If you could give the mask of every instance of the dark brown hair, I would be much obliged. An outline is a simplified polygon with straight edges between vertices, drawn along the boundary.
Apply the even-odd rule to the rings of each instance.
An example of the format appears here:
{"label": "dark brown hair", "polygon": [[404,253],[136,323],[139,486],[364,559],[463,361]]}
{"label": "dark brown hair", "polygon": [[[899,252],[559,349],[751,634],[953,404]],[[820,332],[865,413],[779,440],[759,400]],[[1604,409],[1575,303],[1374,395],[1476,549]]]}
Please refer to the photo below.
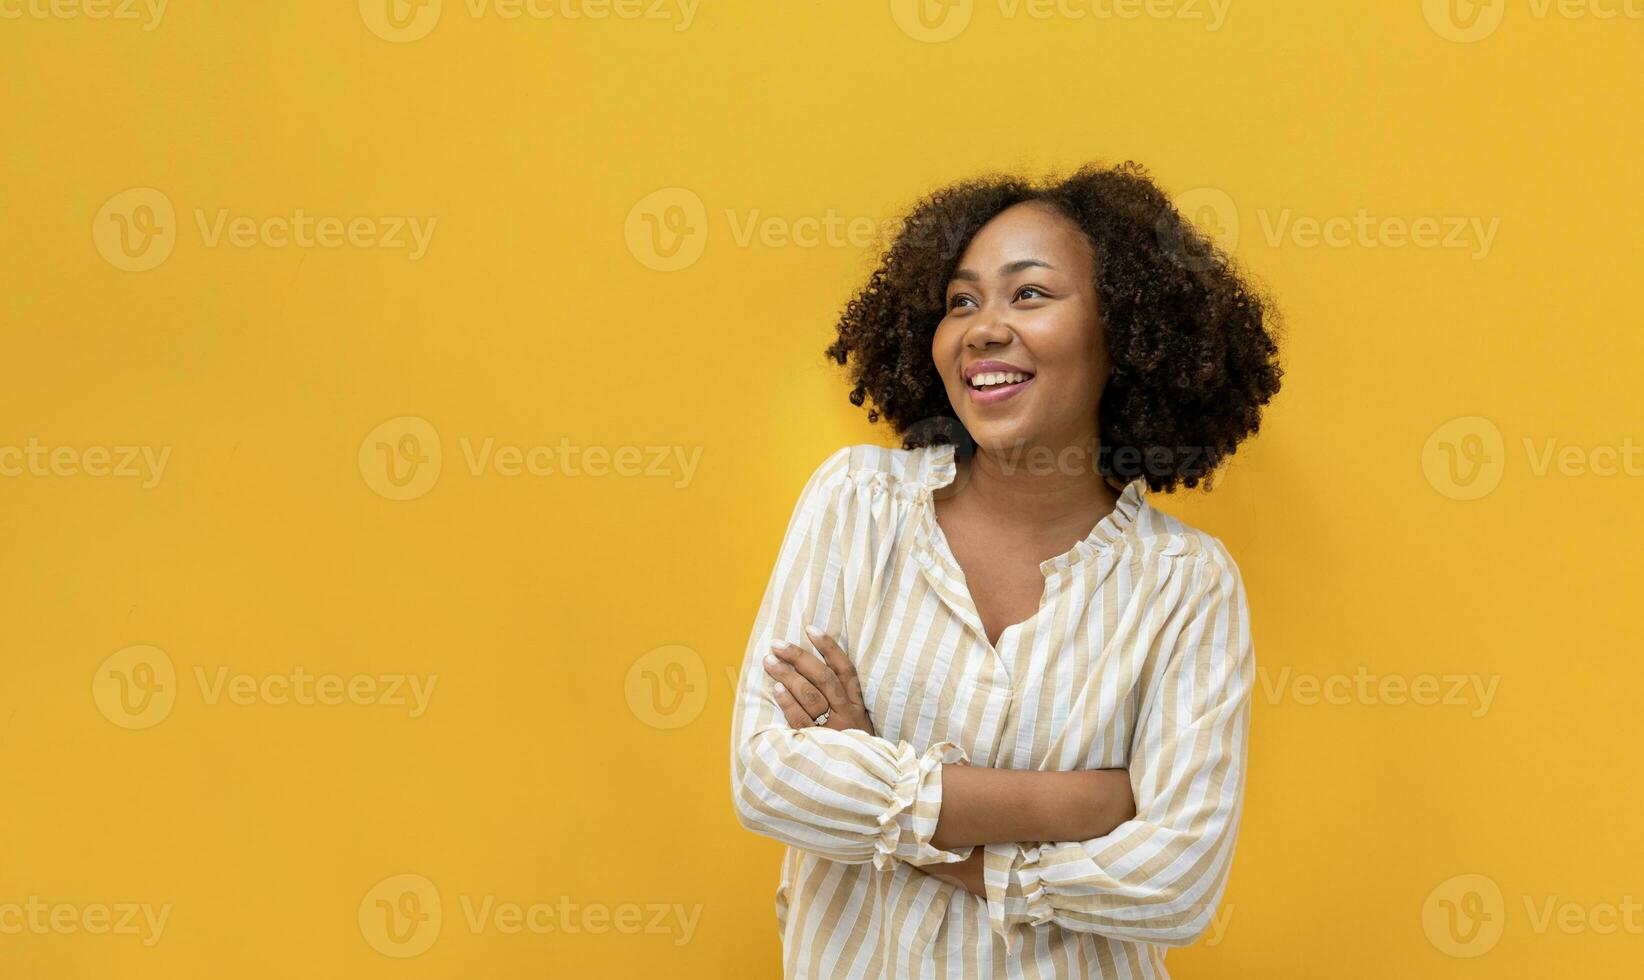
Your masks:
{"label": "dark brown hair", "polygon": [[979,229],[1007,207],[1030,201],[1048,205],[1080,226],[1095,251],[1095,289],[1113,371],[1099,405],[1102,473],[1123,482],[1141,476],[1153,491],[1197,486],[1260,425],[1261,409],[1278,392],[1281,374],[1274,337],[1275,309],[1220,249],[1182,216],[1138,163],[1127,162],[1114,167],[1087,165],[1066,178],[1037,184],[1010,175],[991,175],[955,183],[925,196],[908,211],[867,282],[846,304],[826,356],[849,366],[851,403],[861,407],[870,398],[869,420],[889,422],[909,449],[941,442],[967,443],[930,354],[933,333],[945,314],[946,291],[960,256]]}

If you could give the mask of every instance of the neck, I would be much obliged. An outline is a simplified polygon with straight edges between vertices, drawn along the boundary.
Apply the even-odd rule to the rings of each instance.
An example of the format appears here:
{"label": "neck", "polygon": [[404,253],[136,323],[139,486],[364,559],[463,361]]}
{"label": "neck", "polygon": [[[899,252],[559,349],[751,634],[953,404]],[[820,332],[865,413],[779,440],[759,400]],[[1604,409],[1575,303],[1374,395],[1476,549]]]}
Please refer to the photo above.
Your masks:
{"label": "neck", "polygon": [[1109,512],[1119,495],[1107,482],[1097,466],[1099,441],[1095,437],[1057,447],[1045,445],[998,448],[978,447],[966,463],[965,493],[974,494],[976,503],[1014,524],[1047,528],[1070,524],[1089,524],[1092,511]]}

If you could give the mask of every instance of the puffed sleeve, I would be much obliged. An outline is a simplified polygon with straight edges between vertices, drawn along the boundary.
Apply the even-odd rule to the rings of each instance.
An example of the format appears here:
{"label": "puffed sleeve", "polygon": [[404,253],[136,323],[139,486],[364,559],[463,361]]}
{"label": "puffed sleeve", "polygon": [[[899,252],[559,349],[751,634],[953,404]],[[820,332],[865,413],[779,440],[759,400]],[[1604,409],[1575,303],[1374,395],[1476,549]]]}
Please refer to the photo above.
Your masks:
{"label": "puffed sleeve", "polygon": [[894,859],[921,865],[964,860],[972,848],[949,852],[930,845],[941,806],[942,764],[969,762],[958,745],[944,741],[920,750],[904,741],[895,742],[857,730],[839,731],[822,727],[791,728],[774,699],[772,685],[762,663],[774,640],[784,640],[816,655],[802,632],[810,624],[837,638],[848,602],[843,571],[848,540],[861,540],[861,522],[887,521],[892,501],[882,481],[851,479],[848,446],[825,460],[810,477],[794,510],[747,645],[739,681],[731,735],[731,779],[734,804],[740,823],[751,831],[836,861],[889,867]]}
{"label": "puffed sleeve", "polygon": [[1019,944],[1020,927],[1052,923],[1069,930],[1096,933],[1118,939],[1173,946],[1190,944],[1208,927],[1227,880],[1241,810],[1254,661],[1246,599],[1239,569],[1218,541],[1196,559],[1182,594],[1187,616],[1158,679],[1146,696],[1137,723],[1129,769],[1138,813],[1105,837],[1079,842],[987,845],[984,856],[984,877],[990,925],[1012,952]]}

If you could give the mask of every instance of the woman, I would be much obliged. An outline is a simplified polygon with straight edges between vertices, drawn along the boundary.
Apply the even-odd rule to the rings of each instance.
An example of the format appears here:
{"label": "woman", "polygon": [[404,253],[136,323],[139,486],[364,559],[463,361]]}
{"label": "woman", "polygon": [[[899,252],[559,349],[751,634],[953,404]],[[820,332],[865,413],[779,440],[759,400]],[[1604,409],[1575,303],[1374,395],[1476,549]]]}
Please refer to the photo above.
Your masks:
{"label": "woman", "polygon": [[788,977],[1165,977],[1163,947],[1190,943],[1206,929],[1227,878],[1241,806],[1254,660],[1242,577],[1221,541],[1151,507],[1147,492],[1197,486],[1259,426],[1261,410],[1280,387],[1270,307],[1133,163],[1109,169],[1091,166],[1047,187],[1004,176],[963,182],[916,204],[870,280],[847,305],[828,354],[853,373],[852,401],[896,429],[904,448],[845,447],[821,463],[802,490],[749,641],[732,730],[732,791],[742,825],[787,844],[776,904]]}

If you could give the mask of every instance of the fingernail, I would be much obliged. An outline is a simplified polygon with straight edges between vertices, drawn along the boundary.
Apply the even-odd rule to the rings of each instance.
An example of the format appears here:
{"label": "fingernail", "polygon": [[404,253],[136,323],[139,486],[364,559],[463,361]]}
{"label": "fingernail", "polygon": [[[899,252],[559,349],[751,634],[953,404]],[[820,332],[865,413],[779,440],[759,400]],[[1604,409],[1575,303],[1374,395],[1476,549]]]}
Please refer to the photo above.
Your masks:
{"label": "fingernail", "polygon": [[781,651],[787,649],[789,645],[785,642],[782,641],[772,642],[771,649],[777,651]]}
{"label": "fingernail", "polygon": [[783,683],[777,681],[774,686],[774,690],[779,694],[785,693],[786,689]]}
{"label": "fingernail", "polygon": [[810,625],[805,628],[806,633],[813,638],[820,638],[825,635],[823,631],[814,625]]}
{"label": "fingernail", "polygon": [[779,662],[777,658],[773,655],[765,655],[764,661],[767,666],[776,666]]}

